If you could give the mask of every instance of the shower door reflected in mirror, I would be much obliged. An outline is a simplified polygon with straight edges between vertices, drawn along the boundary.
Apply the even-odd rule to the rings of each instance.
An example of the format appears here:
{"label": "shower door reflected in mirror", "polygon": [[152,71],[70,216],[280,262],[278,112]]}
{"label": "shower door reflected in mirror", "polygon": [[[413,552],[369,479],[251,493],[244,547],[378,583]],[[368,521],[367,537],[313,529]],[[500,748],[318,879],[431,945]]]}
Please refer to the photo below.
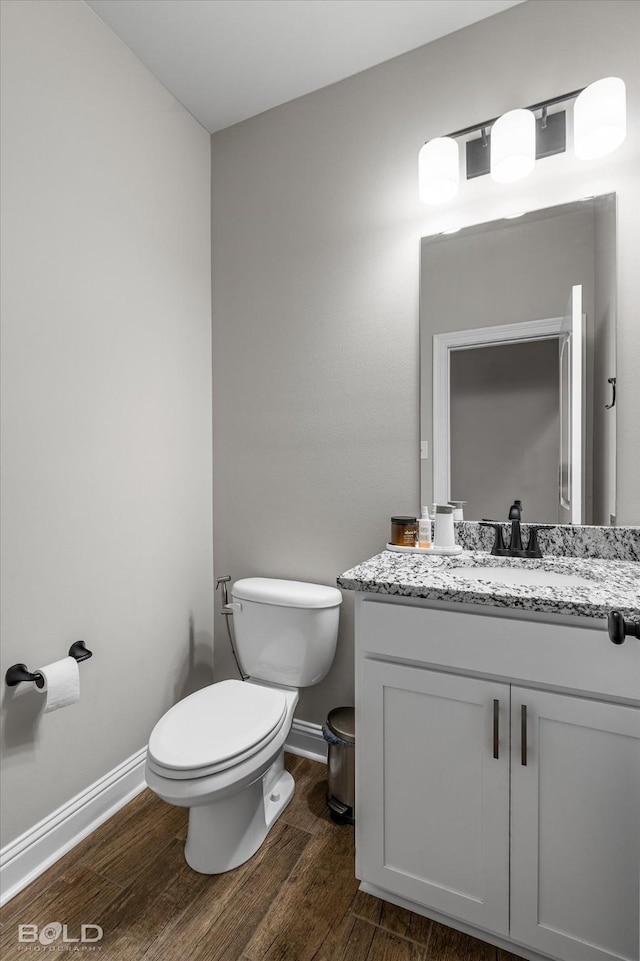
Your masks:
{"label": "shower door reflected in mirror", "polygon": [[[505,518],[515,497],[524,501],[524,520],[545,523],[615,523],[615,408],[605,409],[611,398],[608,378],[615,375],[615,195],[530,213],[516,221],[502,221],[469,228],[451,236],[423,238],[421,249],[421,437],[433,457],[421,460],[422,503],[453,499],[467,500],[466,519]],[[570,307],[564,310],[571,290]]]}

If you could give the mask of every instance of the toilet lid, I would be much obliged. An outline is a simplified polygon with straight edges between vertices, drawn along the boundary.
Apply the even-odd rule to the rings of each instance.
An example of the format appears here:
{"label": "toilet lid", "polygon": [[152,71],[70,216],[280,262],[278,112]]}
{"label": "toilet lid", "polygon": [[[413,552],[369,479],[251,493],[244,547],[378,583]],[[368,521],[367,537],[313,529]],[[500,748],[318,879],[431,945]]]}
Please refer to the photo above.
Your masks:
{"label": "toilet lid", "polygon": [[176,771],[190,771],[196,773],[199,769],[212,767],[240,755],[245,755],[255,746],[260,746],[280,727],[286,712],[286,697],[283,691],[234,680],[225,680],[211,685],[189,696],[175,705],[162,717],[153,730],[149,742],[149,756],[164,768]]}

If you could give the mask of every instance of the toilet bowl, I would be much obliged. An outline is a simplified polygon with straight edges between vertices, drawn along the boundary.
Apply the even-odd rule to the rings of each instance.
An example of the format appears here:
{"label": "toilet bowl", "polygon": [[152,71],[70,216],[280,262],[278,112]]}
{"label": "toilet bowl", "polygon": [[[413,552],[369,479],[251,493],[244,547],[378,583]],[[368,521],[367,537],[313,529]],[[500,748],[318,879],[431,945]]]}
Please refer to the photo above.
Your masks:
{"label": "toilet bowl", "polygon": [[237,649],[244,668],[254,675],[245,681],[227,680],[210,685],[177,703],[158,721],[149,739],[145,772],[148,787],[169,804],[190,807],[185,857],[192,869],[205,874],[223,873],[240,865],[258,850],[274,822],[295,793],[293,777],[284,769],[284,748],[298,700],[298,687],[316,683],[329,671],[336,647],[340,593],[336,588],[264,578],[238,580],[231,593]]}
{"label": "toilet bowl", "polygon": [[[291,728],[298,692],[255,683],[230,680],[212,685],[178,703],[161,721],[162,729],[155,728],[149,743],[145,775],[148,786],[167,803],[190,807],[188,837],[184,852],[187,862],[194,870],[207,874],[224,872],[240,865],[257,851],[274,821],[291,799],[294,791],[293,779],[283,765],[284,744]],[[226,711],[231,699],[236,698],[241,709],[258,710],[265,705],[260,692],[266,692],[281,702],[282,714],[274,730],[262,735],[259,724],[250,734],[247,725],[247,743],[243,745],[238,737],[234,737],[235,756],[229,758],[220,732],[230,725]],[[211,732],[219,735],[211,751],[202,751],[199,759],[189,731],[190,726],[199,722],[207,709],[210,713]],[[189,766],[173,767],[171,762],[178,734],[185,734],[190,750],[186,752]],[[197,695],[208,695],[194,705]]]}

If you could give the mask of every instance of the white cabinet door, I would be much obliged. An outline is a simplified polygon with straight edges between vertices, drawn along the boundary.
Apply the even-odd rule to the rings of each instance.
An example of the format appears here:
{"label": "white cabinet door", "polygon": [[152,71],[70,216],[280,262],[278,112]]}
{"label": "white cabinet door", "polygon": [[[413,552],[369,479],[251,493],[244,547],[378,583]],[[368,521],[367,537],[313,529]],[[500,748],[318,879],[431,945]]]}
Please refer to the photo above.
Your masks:
{"label": "white cabinet door", "polygon": [[543,953],[571,961],[637,961],[639,953],[640,773],[640,709],[513,687],[512,700],[511,937]]}
{"label": "white cabinet door", "polygon": [[365,659],[362,666],[357,763],[358,814],[356,821],[359,876],[366,881],[411,900],[496,933],[508,934],[509,696],[509,685]]}

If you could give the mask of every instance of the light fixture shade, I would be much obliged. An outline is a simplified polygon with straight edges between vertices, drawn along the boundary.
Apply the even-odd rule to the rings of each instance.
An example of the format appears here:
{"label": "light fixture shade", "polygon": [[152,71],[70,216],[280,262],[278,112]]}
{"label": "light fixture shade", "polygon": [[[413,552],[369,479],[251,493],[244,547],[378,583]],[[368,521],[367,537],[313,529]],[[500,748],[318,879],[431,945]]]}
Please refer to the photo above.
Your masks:
{"label": "light fixture shade", "polygon": [[595,82],[584,89],[576,99],[574,107],[574,147],[576,156],[582,159],[590,159],[602,157],[616,149],[626,137],[626,91],[624,82],[620,78],[610,77]]}
{"label": "light fixture shade", "polygon": [[490,171],[492,179],[499,183],[511,183],[526,177],[533,169],[535,165],[536,141],[536,125],[534,113],[526,109],[516,109],[506,113],[495,122],[491,130],[491,144]]}
{"label": "light fixture shade", "polygon": [[442,137],[431,140],[424,144],[419,153],[419,191],[420,199],[425,203],[434,205],[444,203],[454,198],[459,191],[459,150],[457,141],[448,137]]}

